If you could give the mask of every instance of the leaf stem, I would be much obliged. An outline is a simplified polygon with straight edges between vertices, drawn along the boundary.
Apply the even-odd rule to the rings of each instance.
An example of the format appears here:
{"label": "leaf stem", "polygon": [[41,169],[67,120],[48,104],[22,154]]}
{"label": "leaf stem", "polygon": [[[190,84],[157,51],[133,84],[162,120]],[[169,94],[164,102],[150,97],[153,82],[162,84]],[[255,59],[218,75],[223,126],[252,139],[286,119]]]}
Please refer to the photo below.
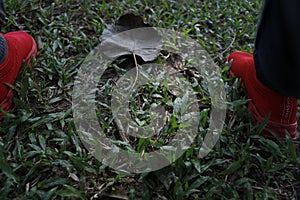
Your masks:
{"label": "leaf stem", "polygon": [[135,80],[130,90],[129,95],[130,95],[138,80],[139,74],[138,61],[137,63],[136,55],[137,54],[133,53],[134,60],[136,69],[136,75]]}

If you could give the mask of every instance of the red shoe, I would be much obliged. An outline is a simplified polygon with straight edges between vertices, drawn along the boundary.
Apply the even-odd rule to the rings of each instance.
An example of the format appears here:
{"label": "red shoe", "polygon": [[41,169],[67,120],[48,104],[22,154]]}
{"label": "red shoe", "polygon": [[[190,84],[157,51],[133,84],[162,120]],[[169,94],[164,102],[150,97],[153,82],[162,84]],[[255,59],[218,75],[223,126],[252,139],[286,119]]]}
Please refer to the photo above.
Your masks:
{"label": "red shoe", "polygon": [[[31,57],[35,58],[37,51],[37,47],[36,43],[32,37],[28,34],[22,31],[15,32],[11,32],[3,35],[7,43],[7,55],[4,61],[0,66],[0,105],[2,109],[7,113],[10,109],[12,102],[13,93],[11,88],[3,83],[7,83],[12,85],[15,81],[23,61],[25,61],[26,65],[29,66]],[[0,110],[0,121],[3,117],[3,114]]]}
{"label": "red shoe", "polygon": [[232,65],[230,71],[233,74],[237,75],[241,80],[243,85],[246,89],[247,95],[250,100],[248,107],[254,122],[258,124],[262,122],[270,112],[270,117],[263,131],[263,136],[270,138],[274,138],[270,132],[277,134],[280,138],[285,139],[286,133],[288,132],[292,139],[296,140],[297,126],[297,120],[298,100],[293,98],[287,97],[282,96],[273,91],[265,86],[257,79],[256,74],[256,70],[254,64],[254,60],[253,55],[243,52],[234,52],[227,58],[228,62],[232,60]]}

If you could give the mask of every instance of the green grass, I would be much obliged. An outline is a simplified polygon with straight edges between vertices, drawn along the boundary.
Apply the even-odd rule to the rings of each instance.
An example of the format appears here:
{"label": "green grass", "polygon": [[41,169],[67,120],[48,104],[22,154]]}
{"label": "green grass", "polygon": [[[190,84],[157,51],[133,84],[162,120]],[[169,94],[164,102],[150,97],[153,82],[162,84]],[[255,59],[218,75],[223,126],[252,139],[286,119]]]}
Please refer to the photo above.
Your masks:
{"label": "green grass", "polygon": [[[197,3],[193,0],[179,1],[136,1],[128,0],[113,2],[93,0],[88,1],[70,0],[62,1],[12,0],[6,2],[5,7],[9,14],[7,25],[0,31],[5,32],[21,29],[26,30],[34,36],[40,48],[33,68],[21,73],[15,86],[14,108],[8,113],[0,127],[0,199],[172,199],[297,199],[300,195],[300,174],[298,153],[292,140],[283,141],[279,140],[271,141],[260,136],[260,127],[254,126],[248,114],[244,92],[239,86],[238,79],[227,79],[228,71],[225,62],[227,54],[235,50],[253,52],[256,26],[262,2],[257,0],[235,1],[204,0]],[[102,164],[88,153],[77,134],[72,116],[71,103],[72,90],[77,69],[91,50],[99,44],[99,38],[106,25],[113,23],[122,15],[129,12],[142,16],[145,22],[157,27],[167,28],[186,33],[205,47],[219,65],[223,76],[229,101],[225,127],[219,141],[211,153],[206,157],[201,159],[197,157],[199,150],[199,140],[178,160],[172,165],[158,171],[136,175],[125,175]],[[166,102],[166,91],[150,86],[143,98],[150,98],[154,93],[161,96],[161,101]],[[114,127],[110,119],[98,117],[107,133],[114,133]],[[141,151],[145,149],[148,141],[130,141]],[[206,125],[208,111],[203,113],[203,129]],[[131,104],[136,110],[139,105]],[[145,117],[140,113],[135,115]]]}

